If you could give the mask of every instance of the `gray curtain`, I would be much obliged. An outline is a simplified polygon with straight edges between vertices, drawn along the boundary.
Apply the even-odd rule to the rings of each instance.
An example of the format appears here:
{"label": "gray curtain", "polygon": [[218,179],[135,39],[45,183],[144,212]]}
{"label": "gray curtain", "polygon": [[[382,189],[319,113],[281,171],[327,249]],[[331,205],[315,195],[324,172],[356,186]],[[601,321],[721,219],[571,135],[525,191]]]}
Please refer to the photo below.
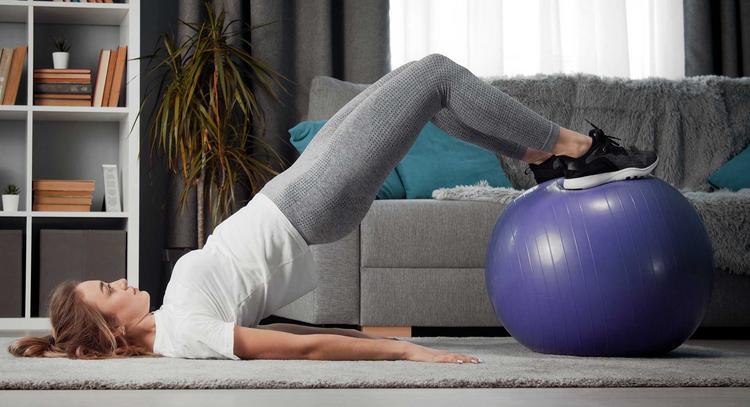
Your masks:
{"label": "gray curtain", "polygon": [[[284,164],[273,166],[279,172],[293,163],[299,155],[289,142],[288,129],[306,117],[310,80],[317,75],[326,75],[349,81],[366,83],[373,82],[390,70],[388,11],[388,0],[213,0],[214,7],[226,11],[228,20],[241,19],[254,27],[249,36],[252,54],[269,64],[288,79],[283,84],[287,92],[278,91],[282,104],[273,103],[269,95],[259,92],[259,98],[266,122],[265,132],[262,136],[285,160]],[[196,192],[192,189],[186,209],[177,214],[177,199],[182,189],[182,180],[178,174],[170,178],[168,199],[167,248],[197,248],[196,215]],[[179,0],[179,17],[185,21],[199,21],[202,17],[203,2],[199,0]],[[247,191],[237,190],[240,208],[250,197]],[[261,136],[261,129],[257,129],[257,135]],[[207,225],[207,235],[212,229]]]}
{"label": "gray curtain", "polygon": [[685,76],[708,75],[721,75],[733,77],[750,76],[750,0],[683,0],[684,10],[685,56]]}

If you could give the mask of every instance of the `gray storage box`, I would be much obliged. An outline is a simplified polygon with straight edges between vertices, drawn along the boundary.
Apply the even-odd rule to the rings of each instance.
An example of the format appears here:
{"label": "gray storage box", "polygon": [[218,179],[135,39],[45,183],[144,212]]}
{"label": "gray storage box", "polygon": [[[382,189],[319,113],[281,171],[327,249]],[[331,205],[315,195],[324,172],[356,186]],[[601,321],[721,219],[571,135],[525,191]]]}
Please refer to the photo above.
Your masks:
{"label": "gray storage box", "polygon": [[0,285],[0,317],[23,317],[23,232],[20,230],[0,230],[0,281],[3,281]]}
{"label": "gray storage box", "polygon": [[53,290],[60,283],[66,280],[94,280],[111,281],[126,277],[126,232],[122,230],[66,230],[40,229],[40,237],[39,250],[40,254],[39,313],[41,317],[48,317],[49,300]]}

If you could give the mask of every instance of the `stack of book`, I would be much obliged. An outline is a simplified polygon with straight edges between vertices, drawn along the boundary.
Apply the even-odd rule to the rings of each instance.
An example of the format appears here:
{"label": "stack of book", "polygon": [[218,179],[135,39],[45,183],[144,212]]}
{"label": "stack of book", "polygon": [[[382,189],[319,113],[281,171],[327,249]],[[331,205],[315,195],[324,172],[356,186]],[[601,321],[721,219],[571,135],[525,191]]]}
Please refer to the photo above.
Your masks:
{"label": "stack of book", "polygon": [[27,50],[26,46],[12,48],[4,48],[0,49],[0,104],[7,105],[11,105],[15,104],[19,88]]}
{"label": "stack of book", "polygon": [[91,72],[91,69],[34,69],[34,104],[42,106],[92,106]]}
{"label": "stack of book", "polygon": [[98,107],[119,107],[121,94],[124,94],[123,89],[126,82],[123,80],[125,71],[127,58],[127,46],[109,50],[102,49],[100,52],[96,81],[93,94],[93,106]]}
{"label": "stack of book", "polygon": [[123,3],[126,1],[124,0],[54,0],[52,1],[59,2],[69,2],[88,3]]}
{"label": "stack of book", "polygon": [[33,180],[32,183],[33,196],[32,211],[64,211],[87,212],[91,212],[92,198],[95,185],[95,180]]}

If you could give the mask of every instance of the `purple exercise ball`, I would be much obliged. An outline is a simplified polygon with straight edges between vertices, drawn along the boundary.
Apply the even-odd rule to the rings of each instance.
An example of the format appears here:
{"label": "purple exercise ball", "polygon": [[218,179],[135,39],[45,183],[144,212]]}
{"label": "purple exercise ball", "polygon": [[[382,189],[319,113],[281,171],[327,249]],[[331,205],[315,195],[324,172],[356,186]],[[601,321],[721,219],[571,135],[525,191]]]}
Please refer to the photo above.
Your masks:
{"label": "purple exercise ball", "polygon": [[565,190],[561,178],[547,181],[524,192],[505,208],[495,226],[488,246],[485,266],[485,283],[497,318],[513,337],[529,349],[542,353],[584,356],[652,356],[666,353],[678,347],[694,333],[705,316],[713,287],[714,260],[711,242],[699,216],[687,199],[671,185],[655,177],[617,181],[582,190]]}

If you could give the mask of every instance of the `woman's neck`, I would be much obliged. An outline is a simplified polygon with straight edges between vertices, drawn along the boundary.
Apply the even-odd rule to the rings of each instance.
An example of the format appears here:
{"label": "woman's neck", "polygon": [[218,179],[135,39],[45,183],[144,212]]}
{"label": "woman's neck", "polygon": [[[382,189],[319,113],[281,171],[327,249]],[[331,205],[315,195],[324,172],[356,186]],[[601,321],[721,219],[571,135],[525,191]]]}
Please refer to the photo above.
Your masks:
{"label": "woman's neck", "polygon": [[131,330],[132,332],[130,336],[136,345],[145,347],[148,351],[153,352],[155,336],[155,322],[153,312],[149,312],[138,322],[135,325]]}

